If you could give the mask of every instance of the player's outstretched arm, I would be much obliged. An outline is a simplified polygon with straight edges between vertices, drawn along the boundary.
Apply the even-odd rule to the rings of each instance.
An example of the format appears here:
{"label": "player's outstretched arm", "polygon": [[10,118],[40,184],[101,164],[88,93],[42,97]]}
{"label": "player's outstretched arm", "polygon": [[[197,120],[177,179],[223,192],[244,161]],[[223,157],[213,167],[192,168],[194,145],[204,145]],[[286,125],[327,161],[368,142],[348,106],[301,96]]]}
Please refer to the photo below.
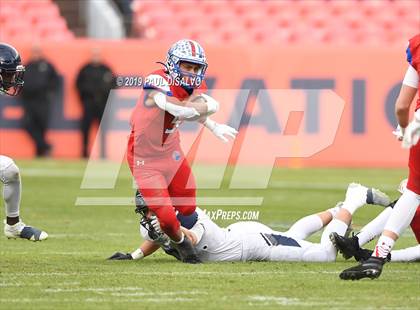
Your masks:
{"label": "player's outstretched arm", "polygon": [[220,124],[214,121],[207,117],[202,123],[205,127],[209,129],[214,135],[222,141],[226,143],[230,140],[227,139],[230,138],[233,140],[235,139],[237,134],[238,134],[238,131],[232,127],[229,126],[224,124]]}
{"label": "player's outstretched arm", "polygon": [[130,253],[125,253],[118,252],[114,253],[111,257],[107,258],[110,260],[138,260],[150,255],[157,251],[160,247],[159,245],[151,241],[146,240],[141,244],[140,248],[136,249],[134,252]]}

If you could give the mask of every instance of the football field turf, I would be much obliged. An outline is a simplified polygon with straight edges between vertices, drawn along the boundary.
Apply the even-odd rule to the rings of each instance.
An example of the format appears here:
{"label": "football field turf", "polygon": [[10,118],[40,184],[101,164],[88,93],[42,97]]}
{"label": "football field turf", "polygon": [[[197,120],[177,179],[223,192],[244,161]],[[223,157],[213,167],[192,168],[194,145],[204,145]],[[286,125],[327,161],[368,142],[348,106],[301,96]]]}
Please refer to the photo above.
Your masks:
{"label": "football field turf", "polygon": [[[275,262],[217,263],[185,265],[159,252],[142,261],[105,261],[107,257],[117,251],[133,251],[140,243],[138,218],[132,206],[75,206],[76,197],[130,197],[134,193],[126,166],[121,171],[115,189],[85,190],[79,189],[87,162],[45,161],[17,161],[21,169],[23,185],[22,217],[28,224],[45,229],[49,234],[49,240],[35,243],[24,240],[7,240],[3,235],[0,239],[0,309],[7,309],[225,309],[325,309],[418,309],[420,302],[420,263],[388,263],[379,280],[343,281],[338,278],[339,271],[354,265],[354,261],[344,261],[340,255],[336,263],[287,263]],[[353,181],[382,189],[393,198],[399,196],[395,188],[406,173],[406,169],[276,169],[273,173],[267,190],[229,190],[226,181],[220,190],[199,190],[199,197],[219,196],[223,197],[260,196],[265,198],[262,206],[203,206],[206,210],[259,211],[259,220],[277,230],[284,230],[300,217],[332,207],[343,198],[347,184]],[[365,206],[356,213],[353,226],[357,230],[382,210],[377,206]],[[403,235],[395,248],[416,245],[411,230]],[[217,223],[224,226],[235,221],[218,219]],[[321,234],[317,234],[309,240],[318,242]]]}

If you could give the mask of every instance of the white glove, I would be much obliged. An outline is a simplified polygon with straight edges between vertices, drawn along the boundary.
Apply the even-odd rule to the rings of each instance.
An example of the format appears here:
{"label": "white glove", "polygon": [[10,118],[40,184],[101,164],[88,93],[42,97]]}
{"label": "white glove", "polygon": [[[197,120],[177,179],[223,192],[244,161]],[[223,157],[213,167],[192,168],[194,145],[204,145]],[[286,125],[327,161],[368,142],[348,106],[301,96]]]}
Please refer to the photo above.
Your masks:
{"label": "white glove", "polygon": [[405,130],[405,131],[402,143],[402,147],[405,148],[410,148],[418,143],[420,136],[420,110],[418,110],[415,114],[414,120],[409,124]]}
{"label": "white glove", "polygon": [[238,132],[237,130],[227,125],[223,124],[216,123],[216,122],[208,118],[207,119],[204,123],[204,126],[211,130],[211,131],[215,136],[221,140],[226,143],[229,141],[225,136],[230,137],[232,140],[235,139]]}
{"label": "white glove", "polygon": [[399,125],[398,124],[396,128],[393,132],[392,130],[392,134],[399,140],[397,141],[402,141],[404,136],[405,128],[403,128]]}

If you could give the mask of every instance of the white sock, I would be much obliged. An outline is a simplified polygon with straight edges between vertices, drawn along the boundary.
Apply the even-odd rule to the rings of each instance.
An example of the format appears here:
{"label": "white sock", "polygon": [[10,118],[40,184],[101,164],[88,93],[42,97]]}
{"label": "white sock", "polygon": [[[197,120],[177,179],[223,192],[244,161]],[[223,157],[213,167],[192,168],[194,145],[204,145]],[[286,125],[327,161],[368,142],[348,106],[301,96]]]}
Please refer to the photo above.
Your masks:
{"label": "white sock", "polygon": [[7,167],[3,170],[0,176],[1,181],[4,183],[3,192],[3,196],[5,203],[6,217],[19,217],[19,210],[21,195],[21,184],[19,170],[14,163]]}
{"label": "white sock", "polygon": [[302,239],[300,240],[306,239],[306,238],[322,228],[323,227],[323,223],[321,219],[318,215],[314,214],[302,218],[292,225],[291,228],[285,233],[290,237],[296,239]]}
{"label": "white sock", "polygon": [[359,246],[362,246],[380,235],[383,231],[386,223],[392,211],[392,208],[388,207],[387,207],[374,219],[362,228],[360,232],[357,235],[359,242]]}
{"label": "white sock", "polygon": [[420,261],[420,245],[419,245],[408,248],[399,250],[393,250],[391,253],[391,261],[393,262],[397,261],[399,262],[403,262]]}
{"label": "white sock", "polygon": [[344,202],[341,208],[344,209],[346,209],[349,213],[353,215],[358,208],[361,207],[361,206],[350,203]]}
{"label": "white sock", "polygon": [[392,238],[385,236],[382,235],[379,239],[372,255],[373,257],[386,258],[389,253],[390,253],[395,243],[395,242]]}
{"label": "white sock", "polygon": [[408,226],[411,222],[418,207],[420,203],[420,195],[419,195],[408,189],[406,189],[395,205],[385,226],[384,230],[388,230],[393,232],[399,236]]}
{"label": "white sock", "polygon": [[325,228],[321,238],[321,244],[328,247],[333,246],[332,242],[331,242],[329,237],[332,232],[335,232],[341,236],[345,236],[344,235],[348,227],[348,225],[342,221],[338,219],[333,219]]}

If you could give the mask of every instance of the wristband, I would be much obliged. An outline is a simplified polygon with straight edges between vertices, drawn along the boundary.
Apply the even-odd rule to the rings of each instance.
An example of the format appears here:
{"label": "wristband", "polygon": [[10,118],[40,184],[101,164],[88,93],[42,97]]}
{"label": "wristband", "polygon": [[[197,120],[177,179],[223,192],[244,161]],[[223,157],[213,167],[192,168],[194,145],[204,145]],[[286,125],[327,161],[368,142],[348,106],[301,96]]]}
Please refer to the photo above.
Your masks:
{"label": "wristband", "polygon": [[211,131],[212,131],[216,128],[217,124],[217,123],[209,118],[207,118],[205,122],[202,124]]}
{"label": "wristband", "polygon": [[205,99],[205,102],[207,106],[207,113],[212,114],[218,111],[219,109],[219,103],[213,98],[205,94],[201,94],[201,97]]}
{"label": "wristband", "polygon": [[144,253],[143,252],[140,248],[131,253],[131,255],[134,261],[135,260],[141,259],[144,257]]}

